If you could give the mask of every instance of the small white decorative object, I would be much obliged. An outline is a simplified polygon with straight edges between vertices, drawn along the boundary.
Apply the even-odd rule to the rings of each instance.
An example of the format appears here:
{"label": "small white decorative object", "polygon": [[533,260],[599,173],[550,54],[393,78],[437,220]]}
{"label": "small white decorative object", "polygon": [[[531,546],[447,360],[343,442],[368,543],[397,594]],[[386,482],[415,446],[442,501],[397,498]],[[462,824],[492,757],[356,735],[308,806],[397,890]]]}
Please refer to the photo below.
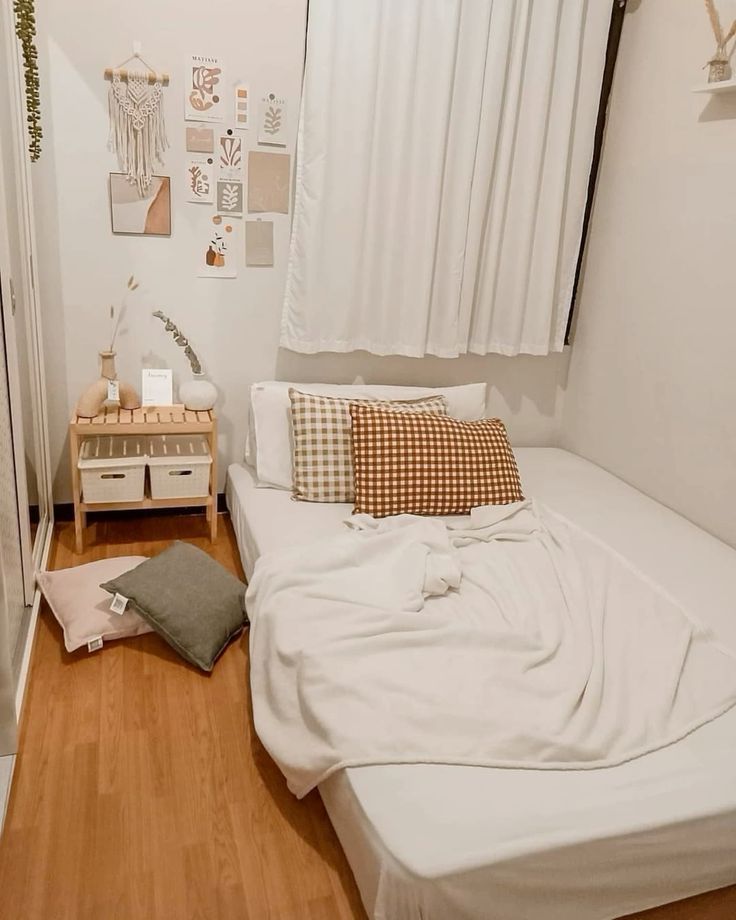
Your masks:
{"label": "small white decorative object", "polygon": [[207,379],[205,373],[193,374],[193,379],[182,383],[179,387],[179,401],[183,403],[186,409],[204,411],[212,409],[215,405],[218,395],[216,387]]}
{"label": "small white decorative object", "polygon": [[[159,73],[150,68],[137,52],[115,68],[105,70],[105,77],[110,80],[109,101],[110,133],[108,146],[110,150],[117,154],[120,168],[127,176],[129,181],[136,186],[141,197],[147,192],[157,163],[163,164],[163,155],[168,146],[162,100],[163,87],[169,83],[168,74]],[[136,61],[141,66],[137,69],[124,68],[130,61]]]}

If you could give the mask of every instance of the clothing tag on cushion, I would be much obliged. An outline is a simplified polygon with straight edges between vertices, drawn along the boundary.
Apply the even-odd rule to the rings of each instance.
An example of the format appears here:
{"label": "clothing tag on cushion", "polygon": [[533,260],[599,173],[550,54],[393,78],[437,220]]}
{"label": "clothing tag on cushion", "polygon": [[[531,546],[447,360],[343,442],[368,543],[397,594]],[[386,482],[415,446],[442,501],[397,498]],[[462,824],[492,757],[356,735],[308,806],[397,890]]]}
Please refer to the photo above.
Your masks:
{"label": "clothing tag on cushion", "polygon": [[97,637],[90,640],[87,643],[88,652],[93,652],[98,650],[103,647],[103,637]]}
{"label": "clothing tag on cushion", "polygon": [[117,614],[122,615],[125,611],[128,602],[128,598],[118,593],[116,593],[111,601],[110,606],[111,611]]}
{"label": "clothing tag on cushion", "polygon": [[107,391],[107,399],[113,401],[119,401],[119,380],[108,380]]}

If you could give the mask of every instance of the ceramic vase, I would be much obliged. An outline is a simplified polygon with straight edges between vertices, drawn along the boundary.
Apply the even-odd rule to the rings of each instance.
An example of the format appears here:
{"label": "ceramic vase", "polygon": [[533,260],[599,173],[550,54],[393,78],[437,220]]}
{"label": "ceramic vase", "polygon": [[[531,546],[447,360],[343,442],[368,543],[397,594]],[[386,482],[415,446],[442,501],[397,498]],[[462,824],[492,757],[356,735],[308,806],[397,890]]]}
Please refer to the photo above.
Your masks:
{"label": "ceramic vase", "polygon": [[[81,395],[76,408],[76,415],[85,418],[92,418],[99,414],[100,410],[108,397],[108,385],[110,381],[117,380],[114,351],[103,351],[99,353],[101,366],[100,378],[88,387]],[[124,409],[132,409],[139,408],[141,404],[140,399],[135,389],[129,384],[118,381],[118,394],[120,407]]]}
{"label": "ceramic vase", "polygon": [[179,399],[186,409],[201,411],[209,410],[213,408],[216,402],[218,393],[214,385],[207,379],[205,373],[194,374],[192,379],[181,384],[179,388]]}

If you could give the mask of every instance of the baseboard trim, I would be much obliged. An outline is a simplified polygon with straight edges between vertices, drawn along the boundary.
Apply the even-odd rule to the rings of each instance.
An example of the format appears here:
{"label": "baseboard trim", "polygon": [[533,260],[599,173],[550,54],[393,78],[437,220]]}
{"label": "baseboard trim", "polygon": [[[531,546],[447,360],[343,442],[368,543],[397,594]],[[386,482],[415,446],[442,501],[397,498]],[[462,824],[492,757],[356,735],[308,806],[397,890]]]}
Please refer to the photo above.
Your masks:
{"label": "baseboard trim", "polygon": [[[134,516],[143,517],[157,515],[205,514],[203,507],[190,507],[150,509],[135,509],[119,511],[89,512],[95,515],[95,519],[108,520]],[[69,522],[74,520],[74,507],[72,502],[54,503],[54,515],[55,521]],[[217,509],[219,514],[227,511],[225,493],[218,493],[217,500]]]}

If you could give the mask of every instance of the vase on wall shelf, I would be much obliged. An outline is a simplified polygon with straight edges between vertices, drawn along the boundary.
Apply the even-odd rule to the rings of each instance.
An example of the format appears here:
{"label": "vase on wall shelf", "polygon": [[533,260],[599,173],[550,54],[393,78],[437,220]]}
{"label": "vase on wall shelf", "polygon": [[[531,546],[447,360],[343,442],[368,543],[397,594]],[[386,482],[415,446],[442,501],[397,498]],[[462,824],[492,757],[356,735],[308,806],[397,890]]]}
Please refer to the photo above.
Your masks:
{"label": "vase on wall shelf", "polygon": [[732,70],[728,58],[719,54],[708,62],[708,83],[716,83],[730,80],[732,76]]}
{"label": "vase on wall shelf", "polygon": [[135,389],[131,385],[118,380],[115,365],[116,352],[107,350],[99,352],[101,368],[100,378],[88,387],[79,398],[76,409],[76,416],[86,418],[92,418],[99,414],[100,410],[108,398],[109,386],[110,381],[118,381],[118,401],[121,408],[126,409],[135,409],[141,407],[141,401]]}
{"label": "vase on wall shelf", "polygon": [[179,385],[179,399],[187,410],[206,411],[212,409],[216,402],[218,394],[216,388],[207,378],[206,373],[193,373],[193,378]]}

